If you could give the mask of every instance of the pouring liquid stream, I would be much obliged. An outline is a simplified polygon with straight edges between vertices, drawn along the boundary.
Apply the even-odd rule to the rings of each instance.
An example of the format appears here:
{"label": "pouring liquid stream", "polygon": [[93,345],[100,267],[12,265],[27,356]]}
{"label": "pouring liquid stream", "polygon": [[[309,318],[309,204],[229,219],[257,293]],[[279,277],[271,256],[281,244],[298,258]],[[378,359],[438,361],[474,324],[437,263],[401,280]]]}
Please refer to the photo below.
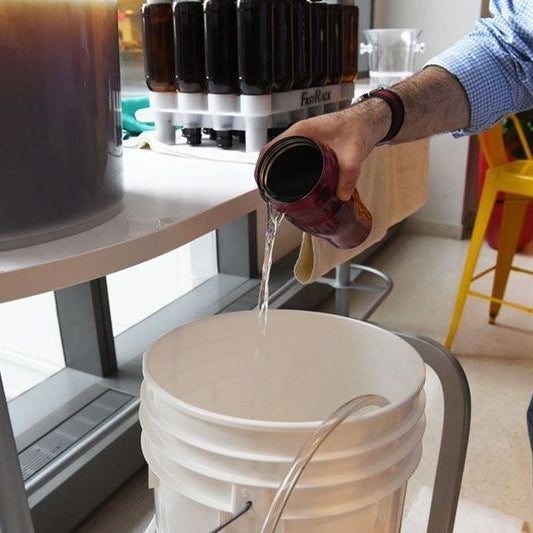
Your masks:
{"label": "pouring liquid stream", "polygon": [[265,333],[267,322],[269,299],[269,283],[272,264],[273,252],[276,234],[279,226],[285,215],[277,211],[272,207],[270,203],[267,203],[267,222],[265,234],[265,241],[264,256],[262,268],[262,273],[258,299],[259,321],[263,334]]}
{"label": "pouring liquid stream", "polygon": [[[258,297],[258,305],[257,340],[253,356],[253,379],[256,384],[255,390],[259,390],[259,385],[268,367],[271,363],[271,358],[264,356],[267,350],[264,345],[267,343],[266,333],[269,298],[269,280],[272,263],[274,243],[277,230],[284,216],[283,214],[278,212],[267,201],[267,221],[265,235],[264,255],[261,275],[261,279]],[[249,416],[252,418],[260,418],[266,414],[260,411],[258,407],[259,398],[255,394],[251,399],[249,407],[250,409]],[[273,386],[278,387],[281,385],[277,381]]]}

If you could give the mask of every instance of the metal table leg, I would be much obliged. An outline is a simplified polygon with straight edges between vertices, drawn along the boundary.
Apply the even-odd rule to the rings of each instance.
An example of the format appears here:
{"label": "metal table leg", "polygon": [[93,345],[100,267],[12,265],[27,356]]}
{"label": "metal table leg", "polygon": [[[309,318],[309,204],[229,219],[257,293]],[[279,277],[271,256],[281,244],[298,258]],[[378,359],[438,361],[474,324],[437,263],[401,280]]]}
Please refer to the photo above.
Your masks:
{"label": "metal table leg", "polygon": [[444,406],[443,427],[427,531],[431,533],[452,533],[454,525],[466,455],[470,425],[471,403],[469,387],[467,379],[463,369],[453,354],[444,347],[431,339],[409,333],[399,333],[395,333],[413,346],[421,356],[424,362],[434,370],[441,382],[444,400]]}
{"label": "metal table leg", "polygon": [[[321,277],[316,280],[317,283],[327,284],[335,289],[335,313],[344,316],[349,316],[349,290],[357,290],[377,293],[377,295],[361,316],[357,318],[364,321],[368,319],[389,294],[393,287],[393,283],[390,277],[384,273],[374,268],[364,265],[346,262],[335,267],[335,278]],[[365,272],[373,276],[382,282],[379,286],[367,284],[356,283],[357,275],[351,276],[353,271],[360,272]]]}
{"label": "metal table leg", "polygon": [[5,395],[0,375],[0,533],[32,533],[34,530],[20,467]]}

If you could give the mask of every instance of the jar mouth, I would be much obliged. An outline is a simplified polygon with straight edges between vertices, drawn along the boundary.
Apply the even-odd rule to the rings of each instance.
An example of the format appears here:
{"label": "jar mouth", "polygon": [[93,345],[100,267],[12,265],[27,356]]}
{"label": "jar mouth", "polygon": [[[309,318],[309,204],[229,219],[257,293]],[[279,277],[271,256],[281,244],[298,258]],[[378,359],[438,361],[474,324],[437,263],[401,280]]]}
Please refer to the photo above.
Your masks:
{"label": "jar mouth", "polygon": [[311,139],[301,136],[292,136],[281,140],[273,145],[264,155],[258,171],[258,183],[266,199],[286,203],[292,203],[305,197],[314,189],[322,174],[324,161],[322,151],[319,145]]}

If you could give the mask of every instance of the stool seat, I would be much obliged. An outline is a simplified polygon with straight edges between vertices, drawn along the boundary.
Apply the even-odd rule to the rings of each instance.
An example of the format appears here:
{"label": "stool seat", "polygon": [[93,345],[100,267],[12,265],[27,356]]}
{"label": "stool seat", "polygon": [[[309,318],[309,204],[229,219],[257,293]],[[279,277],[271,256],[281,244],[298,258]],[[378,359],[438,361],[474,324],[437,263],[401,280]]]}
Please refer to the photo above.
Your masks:
{"label": "stool seat", "polygon": [[516,194],[522,194],[526,196],[530,196],[532,191],[531,189],[533,180],[533,160],[517,160],[503,164],[488,170],[488,172],[497,173],[499,180],[510,180],[505,182],[505,184],[499,183],[499,187],[503,186],[507,188],[512,188]]}
{"label": "stool seat", "polygon": [[[505,300],[504,295],[510,271],[517,271],[528,274],[533,274],[529,271],[515,267],[512,263],[529,203],[533,198],[533,161],[529,147],[523,144],[525,153],[529,159],[504,162],[494,156],[489,150],[491,145],[487,143],[487,136],[493,142],[495,134],[499,135],[503,146],[500,123],[493,131],[480,135],[480,143],[489,165],[487,170],[469,247],[452,317],[445,345],[450,349],[455,337],[467,296],[473,296],[490,301],[489,314],[489,323],[494,323],[502,305],[506,305],[533,314],[533,309],[514,301]],[[497,200],[498,194],[505,193],[502,222],[500,232],[495,266],[476,274],[475,268],[488,226],[493,207]],[[492,293],[488,295],[470,289],[471,283],[494,271]],[[519,134],[522,143],[526,142],[523,133],[520,129]],[[517,118],[513,116],[515,127],[520,128]],[[500,154],[505,153],[500,148]]]}

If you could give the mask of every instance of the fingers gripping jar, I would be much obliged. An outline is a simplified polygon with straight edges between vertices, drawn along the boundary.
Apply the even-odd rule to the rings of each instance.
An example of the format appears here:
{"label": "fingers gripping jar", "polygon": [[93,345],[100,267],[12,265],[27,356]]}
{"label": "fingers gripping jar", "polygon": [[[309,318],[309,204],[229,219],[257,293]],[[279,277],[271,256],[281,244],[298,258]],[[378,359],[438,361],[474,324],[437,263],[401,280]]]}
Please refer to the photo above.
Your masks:
{"label": "fingers gripping jar", "polygon": [[368,237],[372,226],[372,215],[362,203],[356,190],[350,201],[342,201],[335,194],[338,178],[338,167],[336,157],[333,151],[315,140],[301,136],[289,136],[281,139],[270,146],[256,163],[255,178],[262,196],[276,210],[284,214],[291,223],[311,235],[324,238],[336,247],[344,249],[356,247]]}

